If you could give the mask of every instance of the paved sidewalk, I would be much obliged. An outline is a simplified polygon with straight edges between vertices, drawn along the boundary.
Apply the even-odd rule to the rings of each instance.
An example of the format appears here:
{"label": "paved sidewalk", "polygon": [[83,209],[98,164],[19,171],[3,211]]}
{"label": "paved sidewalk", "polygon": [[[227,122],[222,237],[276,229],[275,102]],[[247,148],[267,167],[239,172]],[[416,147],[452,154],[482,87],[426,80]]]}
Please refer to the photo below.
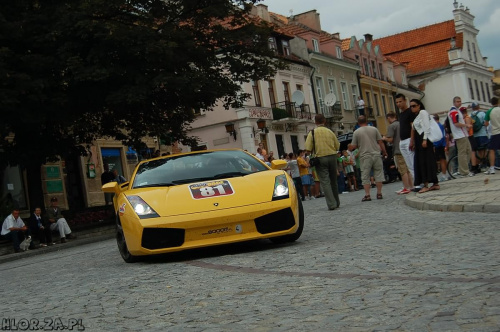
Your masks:
{"label": "paved sidewalk", "polygon": [[481,212],[500,213],[500,170],[495,174],[487,175],[480,173],[473,177],[469,177],[454,179],[440,183],[440,190],[434,191],[430,191],[421,194],[417,193],[411,193],[407,195],[405,202],[408,206],[422,210],[428,210],[458,212]]}

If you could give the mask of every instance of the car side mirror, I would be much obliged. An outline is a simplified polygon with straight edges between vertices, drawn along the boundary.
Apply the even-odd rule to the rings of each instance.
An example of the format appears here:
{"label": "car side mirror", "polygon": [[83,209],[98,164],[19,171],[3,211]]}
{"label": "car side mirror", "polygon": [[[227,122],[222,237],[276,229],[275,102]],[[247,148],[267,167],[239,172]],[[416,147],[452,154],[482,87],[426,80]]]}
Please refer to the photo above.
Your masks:
{"label": "car side mirror", "polygon": [[278,160],[273,160],[271,163],[271,168],[275,170],[280,170],[286,168],[288,165],[286,161],[285,160],[277,159]]}

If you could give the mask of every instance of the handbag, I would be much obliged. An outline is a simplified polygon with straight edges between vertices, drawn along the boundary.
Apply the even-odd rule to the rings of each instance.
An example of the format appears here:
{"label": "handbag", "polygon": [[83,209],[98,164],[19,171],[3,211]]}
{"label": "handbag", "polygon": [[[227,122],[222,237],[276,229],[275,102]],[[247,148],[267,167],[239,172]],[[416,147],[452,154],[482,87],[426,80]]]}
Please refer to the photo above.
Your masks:
{"label": "handbag", "polygon": [[[318,157],[311,157],[309,161],[310,166],[313,167],[317,166],[321,163],[320,162]],[[312,130],[313,146],[313,155],[315,151],[315,144],[314,129]]]}
{"label": "handbag", "polygon": [[434,143],[440,141],[443,137],[442,131],[436,121],[429,115],[430,129],[429,135],[428,139],[432,142]]}

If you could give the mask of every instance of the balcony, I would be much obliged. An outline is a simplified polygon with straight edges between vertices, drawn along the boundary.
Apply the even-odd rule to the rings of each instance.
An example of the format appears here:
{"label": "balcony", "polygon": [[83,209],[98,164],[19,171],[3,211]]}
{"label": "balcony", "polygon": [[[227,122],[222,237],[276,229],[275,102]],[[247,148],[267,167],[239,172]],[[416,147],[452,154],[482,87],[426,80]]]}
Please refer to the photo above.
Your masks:
{"label": "balcony", "polygon": [[332,119],[334,122],[339,121],[343,118],[343,116],[340,102],[337,101],[333,106],[327,106],[320,102],[320,112],[328,119]]}
{"label": "balcony", "polygon": [[311,112],[308,104],[297,105],[293,102],[289,102],[285,101],[285,102],[276,103],[272,105],[273,115],[273,120],[279,120],[288,118],[296,120],[311,120],[312,118]]}

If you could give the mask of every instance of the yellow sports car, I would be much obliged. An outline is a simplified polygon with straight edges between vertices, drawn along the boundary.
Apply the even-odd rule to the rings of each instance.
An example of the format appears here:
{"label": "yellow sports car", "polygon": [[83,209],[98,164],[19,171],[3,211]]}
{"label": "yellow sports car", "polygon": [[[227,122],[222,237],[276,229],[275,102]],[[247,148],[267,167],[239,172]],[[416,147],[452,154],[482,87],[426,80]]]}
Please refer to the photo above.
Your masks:
{"label": "yellow sports car", "polygon": [[116,239],[121,256],[127,262],[132,262],[145,255],[159,254],[201,247],[267,238],[276,243],[291,242],[300,238],[304,224],[304,212],[291,178],[282,169],[288,165],[285,160],[275,160],[268,166],[253,156],[241,150],[209,150],[162,157],[141,162],[136,168],[130,182],[120,184],[113,182],[103,185],[102,190],[109,193],[115,193],[114,202],[116,213],[117,232]]}

